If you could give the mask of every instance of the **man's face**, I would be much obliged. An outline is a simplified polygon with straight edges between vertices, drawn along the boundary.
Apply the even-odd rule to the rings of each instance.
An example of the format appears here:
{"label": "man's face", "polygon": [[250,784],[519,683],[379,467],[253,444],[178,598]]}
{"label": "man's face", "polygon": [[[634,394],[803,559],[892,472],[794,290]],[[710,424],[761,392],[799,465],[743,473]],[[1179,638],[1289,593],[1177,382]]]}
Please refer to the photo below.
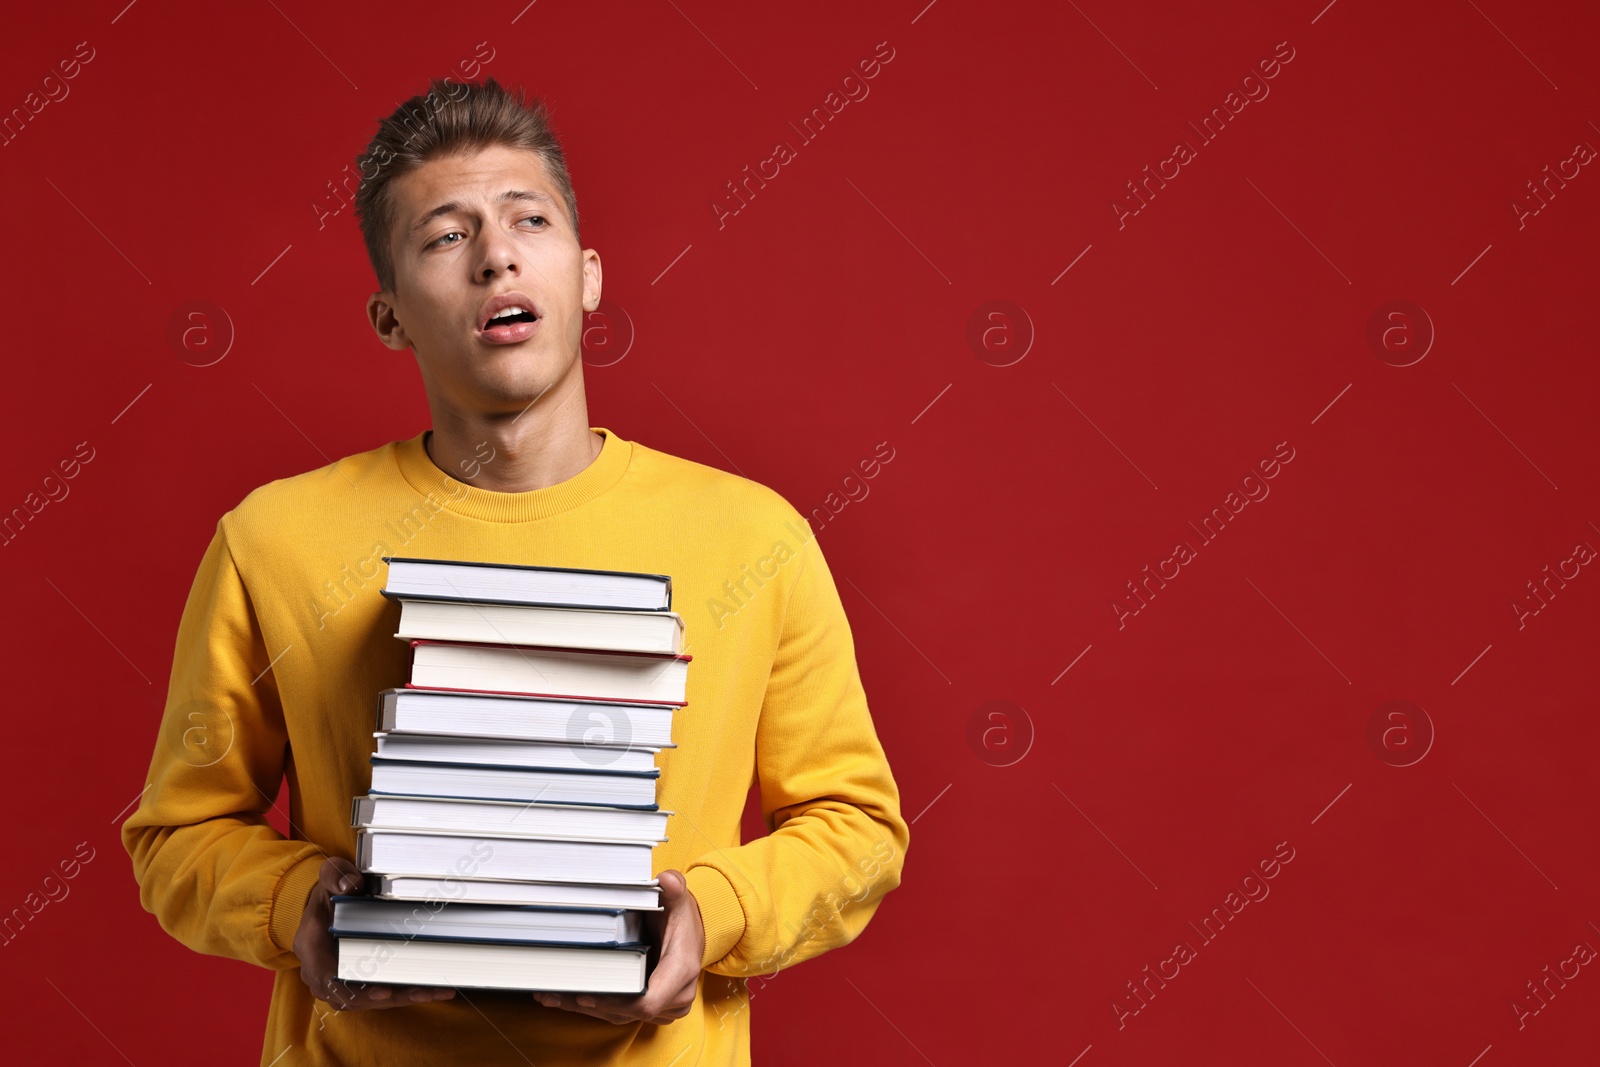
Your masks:
{"label": "man's face", "polygon": [[[390,240],[395,274],[394,290],[372,294],[368,316],[386,346],[414,350],[430,400],[465,414],[519,414],[540,396],[573,375],[581,375],[580,350],[584,313],[598,307],[602,280],[598,252],[581,249],[563,201],[536,152],[495,146],[484,150],[432,160],[395,180],[391,188],[397,213]],[[498,302],[519,305],[531,314],[485,324]]]}

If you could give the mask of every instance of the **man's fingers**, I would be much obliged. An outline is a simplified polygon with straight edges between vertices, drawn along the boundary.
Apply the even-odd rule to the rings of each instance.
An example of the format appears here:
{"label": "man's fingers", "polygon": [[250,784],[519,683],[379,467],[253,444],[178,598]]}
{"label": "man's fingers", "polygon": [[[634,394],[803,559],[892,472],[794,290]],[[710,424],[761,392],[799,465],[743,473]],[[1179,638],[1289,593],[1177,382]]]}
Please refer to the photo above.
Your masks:
{"label": "man's fingers", "polygon": [[616,1025],[645,1021],[657,1025],[665,1025],[687,1016],[693,1008],[693,990],[683,990],[678,997],[659,1006],[649,1003],[646,995],[630,997],[613,994],[583,994],[536,992],[533,997],[544,1006],[591,1016]]}
{"label": "man's fingers", "polygon": [[695,924],[698,906],[687,890],[686,878],[675,870],[660,873],[664,910],[649,917],[655,958],[644,992],[639,995],[537,992],[531,995],[543,1006],[586,1014],[614,1023],[647,1021],[660,1024],[687,1016],[697,997],[701,970],[700,945],[696,943]]}
{"label": "man's fingers", "polygon": [[314,997],[327,1003],[336,1011],[362,1010],[404,1006],[454,998],[456,990],[446,987],[412,986],[403,987],[380,984],[348,984],[338,979],[337,944],[329,929],[333,908],[330,897],[358,892],[366,881],[355,864],[341,857],[329,857],[319,866],[317,884],[308,895],[305,911],[293,947],[301,963],[301,977]]}
{"label": "man's fingers", "polygon": [[321,998],[340,1011],[381,1009],[451,999],[455,996],[454,988],[436,987],[398,987],[383,985],[352,987],[331,978],[325,988],[327,995]]}
{"label": "man's fingers", "polygon": [[371,989],[371,1007],[398,1007],[441,1000],[453,999],[456,991],[452,988],[418,986],[408,987],[400,987],[382,986]]}
{"label": "man's fingers", "polygon": [[650,976],[646,991],[642,996],[643,1003],[658,1009],[687,992],[687,999],[693,1001],[700,972],[698,958],[692,960],[669,944],[663,951],[660,962]]}
{"label": "man's fingers", "polygon": [[[692,983],[671,983],[663,980],[659,982],[653,977],[647,992],[636,996],[582,994],[582,999],[592,1001],[593,1009],[620,1013],[632,1020],[649,1019],[674,1013],[681,1017],[691,1010],[697,990]],[[576,1005],[579,1011],[584,1009],[580,1000]]]}
{"label": "man's fingers", "polygon": [[[534,995],[544,1006],[579,1014],[584,1014],[615,1025],[620,1025],[642,1021],[642,1015],[614,1002],[604,1002],[606,998],[596,998],[603,1002],[588,1004],[581,1003],[571,994],[557,994],[539,993]],[[584,995],[585,1002],[591,999],[588,995]]]}
{"label": "man's fingers", "polygon": [[692,1011],[694,1002],[691,995],[686,999],[681,996],[658,1009],[648,1021],[654,1023],[662,1023],[674,1021],[685,1017]]}
{"label": "man's fingers", "polygon": [[544,1006],[593,1016],[614,1023],[636,1022],[645,1014],[637,1008],[642,997],[616,994],[560,993],[542,991],[533,993],[534,998]]}
{"label": "man's fingers", "polygon": [[330,895],[347,895],[359,889],[364,880],[358,868],[351,862],[341,857],[330,857],[324,861],[319,870],[319,886]]}
{"label": "man's fingers", "polygon": [[636,1017],[650,1019],[676,1009],[681,1005],[692,1005],[697,994],[700,972],[700,960],[687,945],[687,939],[681,928],[670,929],[659,960],[649,977],[646,991],[632,1000],[627,1009]]}

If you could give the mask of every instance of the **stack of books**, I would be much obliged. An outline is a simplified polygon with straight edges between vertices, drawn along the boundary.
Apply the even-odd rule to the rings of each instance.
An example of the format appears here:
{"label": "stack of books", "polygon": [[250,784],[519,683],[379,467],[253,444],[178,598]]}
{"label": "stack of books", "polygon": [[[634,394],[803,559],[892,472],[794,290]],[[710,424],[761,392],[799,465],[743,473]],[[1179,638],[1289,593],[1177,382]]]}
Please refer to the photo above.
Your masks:
{"label": "stack of books", "polygon": [[669,575],[385,557],[389,570],[383,594],[401,604],[398,636],[413,647],[410,684],[380,694],[370,793],[353,801],[352,824],[358,828],[357,860],[371,895],[335,897],[331,933],[338,939],[340,980],[377,983],[584,992],[642,993],[651,949],[644,939],[644,914],[661,909],[651,850],[664,841],[669,813],[657,804],[655,754],[671,746],[672,713],[687,702],[683,619],[672,611]]}

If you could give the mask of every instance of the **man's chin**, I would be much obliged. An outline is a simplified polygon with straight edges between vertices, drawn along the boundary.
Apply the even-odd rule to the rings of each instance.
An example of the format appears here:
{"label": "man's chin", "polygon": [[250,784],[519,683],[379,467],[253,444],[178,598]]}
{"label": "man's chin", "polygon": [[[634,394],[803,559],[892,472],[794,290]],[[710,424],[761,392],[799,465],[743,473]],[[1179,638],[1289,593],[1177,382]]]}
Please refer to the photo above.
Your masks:
{"label": "man's chin", "polygon": [[549,394],[554,382],[531,383],[520,382],[513,386],[502,383],[482,383],[473,393],[479,411],[516,415],[528,410]]}
{"label": "man's chin", "polygon": [[526,345],[490,346],[459,364],[455,378],[456,388],[450,390],[478,412],[519,414],[543,399],[571,375],[573,367],[555,365],[543,354]]}

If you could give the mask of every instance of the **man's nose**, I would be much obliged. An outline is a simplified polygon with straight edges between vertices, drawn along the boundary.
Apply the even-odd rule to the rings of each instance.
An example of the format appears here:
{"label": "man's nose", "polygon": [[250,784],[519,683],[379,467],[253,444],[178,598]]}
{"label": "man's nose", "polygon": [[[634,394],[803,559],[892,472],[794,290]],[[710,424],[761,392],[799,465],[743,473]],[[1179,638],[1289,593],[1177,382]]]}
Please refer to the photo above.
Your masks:
{"label": "man's nose", "polygon": [[484,237],[483,258],[480,269],[481,276],[486,280],[498,273],[516,272],[520,270],[516,247],[507,237],[497,232],[486,231]]}

